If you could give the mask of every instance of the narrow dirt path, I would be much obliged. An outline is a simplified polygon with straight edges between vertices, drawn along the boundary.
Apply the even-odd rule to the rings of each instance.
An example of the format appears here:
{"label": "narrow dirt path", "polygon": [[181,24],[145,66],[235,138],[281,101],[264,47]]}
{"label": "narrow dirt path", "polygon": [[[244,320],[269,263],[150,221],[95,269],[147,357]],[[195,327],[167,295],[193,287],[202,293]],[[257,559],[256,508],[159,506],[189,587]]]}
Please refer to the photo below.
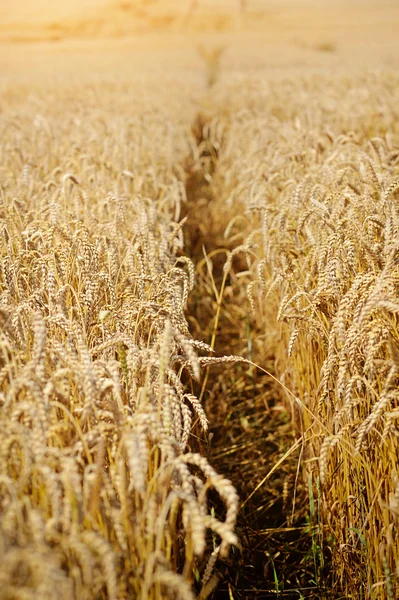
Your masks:
{"label": "narrow dirt path", "polygon": [[[202,384],[203,401],[210,420],[209,443],[202,448],[218,471],[231,479],[238,491],[242,504],[238,524],[242,549],[233,553],[229,562],[220,568],[220,581],[213,598],[243,599],[248,598],[325,598],[318,585],[314,541],[312,546],[311,524],[306,521],[305,493],[299,486],[300,447],[290,452],[296,440],[290,417],[284,408],[278,386],[259,370],[240,363],[214,365],[205,376],[207,385]],[[196,337],[210,343],[214,335],[216,356],[236,354],[248,358],[256,328],[249,314],[249,303],[243,303],[243,285],[234,273],[248,268],[237,259],[224,287],[219,320],[215,323],[226,255],[229,250],[223,237],[224,230],[228,223],[221,215],[223,205],[212,183],[218,169],[218,154],[207,138],[207,118],[200,112],[192,126],[200,154],[200,164],[189,157],[186,166],[187,222],[185,228],[186,252],[196,264],[196,287],[191,297],[188,313],[191,329]],[[251,359],[270,371],[274,371],[274,356],[252,356]],[[280,465],[271,473],[276,464]]]}

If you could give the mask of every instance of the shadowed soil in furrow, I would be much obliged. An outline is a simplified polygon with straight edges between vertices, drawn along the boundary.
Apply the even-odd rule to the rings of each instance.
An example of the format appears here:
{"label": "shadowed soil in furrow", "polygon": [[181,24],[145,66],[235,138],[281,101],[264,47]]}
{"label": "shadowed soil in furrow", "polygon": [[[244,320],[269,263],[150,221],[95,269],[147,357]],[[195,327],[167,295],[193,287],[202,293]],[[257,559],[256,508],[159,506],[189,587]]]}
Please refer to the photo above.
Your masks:
{"label": "shadowed soil in furrow", "polygon": [[[242,502],[237,527],[242,549],[233,549],[228,562],[218,566],[220,580],[213,597],[241,599],[248,598],[326,598],[314,580],[314,549],[309,524],[306,519],[307,510],[304,491],[297,487],[299,476],[300,448],[290,454],[254,493],[255,489],[296,441],[290,416],[285,410],[278,387],[258,369],[241,363],[214,365],[209,371],[203,393],[203,400],[210,423],[209,437],[200,448],[217,471],[233,481]],[[229,218],[213,184],[218,169],[218,153],[206,138],[207,118],[199,112],[192,128],[198,147],[202,149],[201,166],[189,156],[185,162],[187,203],[184,209],[185,223],[185,252],[196,264],[196,286],[190,297],[188,318],[194,337],[210,343],[214,332],[217,301],[214,290],[221,290],[226,252],[226,241],[223,236]],[[242,284],[234,274],[248,269],[242,258],[234,261],[231,275],[227,278],[215,341],[216,356],[235,354],[248,357],[248,348],[256,331],[251,322],[249,307],[242,307]],[[260,356],[252,356],[252,360],[273,373],[274,357],[265,352]],[[200,395],[203,382],[195,392]]]}

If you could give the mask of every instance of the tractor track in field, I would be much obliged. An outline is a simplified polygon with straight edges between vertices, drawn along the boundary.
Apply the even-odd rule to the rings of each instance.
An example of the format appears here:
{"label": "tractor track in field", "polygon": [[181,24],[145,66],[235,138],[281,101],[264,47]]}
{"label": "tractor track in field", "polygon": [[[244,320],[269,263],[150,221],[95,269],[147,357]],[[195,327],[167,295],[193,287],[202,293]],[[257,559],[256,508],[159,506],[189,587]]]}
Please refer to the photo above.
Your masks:
{"label": "tractor track in field", "polygon": [[[233,549],[227,562],[218,566],[219,583],[211,597],[231,600],[280,598],[289,599],[321,599],[327,597],[314,581],[312,570],[312,542],[306,518],[306,496],[303,490],[296,488],[297,501],[293,508],[292,500],[297,483],[300,448],[290,454],[254,494],[255,488],[297,440],[290,416],[286,413],[278,387],[261,372],[244,364],[220,364],[209,369],[202,399],[210,422],[209,439],[201,448],[215,469],[233,482],[240,496],[241,508],[238,519],[237,530],[242,546],[241,550]],[[200,111],[191,126],[200,156],[200,168],[194,157],[188,157],[185,162],[187,202],[182,215],[188,217],[185,226],[185,252],[194,262],[196,269],[196,286],[190,297],[187,315],[194,337],[210,343],[215,332],[215,350],[217,356],[236,354],[247,357],[249,315],[238,319],[237,305],[242,295],[239,281],[233,274],[247,268],[239,256],[233,265],[232,275],[228,277],[222,295],[220,317],[215,327],[215,317],[218,299],[213,291],[222,289],[223,268],[229,248],[223,236],[227,224],[215,181],[217,177],[218,153],[207,136],[209,118]],[[265,353],[251,358],[273,372],[274,357]],[[201,385],[195,392],[201,396]],[[255,328],[250,335],[257,335]]]}

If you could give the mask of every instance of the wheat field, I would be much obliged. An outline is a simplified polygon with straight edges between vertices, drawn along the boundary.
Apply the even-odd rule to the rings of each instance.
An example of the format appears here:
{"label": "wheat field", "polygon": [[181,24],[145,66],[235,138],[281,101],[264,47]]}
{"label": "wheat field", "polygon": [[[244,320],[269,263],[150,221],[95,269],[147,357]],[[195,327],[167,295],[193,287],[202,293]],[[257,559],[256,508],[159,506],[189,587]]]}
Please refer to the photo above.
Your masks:
{"label": "wheat field", "polygon": [[[331,5],[327,14],[305,2],[286,8],[226,2],[212,16],[208,5],[175,9],[173,2],[139,8],[110,2],[93,22],[88,5],[78,28],[74,17],[60,28],[53,19],[66,19],[66,11],[45,19],[37,12],[23,20],[8,12],[0,31],[0,425],[0,596],[8,600],[29,599],[293,598],[393,600],[399,596],[398,370],[399,366],[399,65],[394,27],[399,17],[395,4],[361,9],[352,1],[345,18]],[[129,27],[141,32],[137,37],[127,37]]]}

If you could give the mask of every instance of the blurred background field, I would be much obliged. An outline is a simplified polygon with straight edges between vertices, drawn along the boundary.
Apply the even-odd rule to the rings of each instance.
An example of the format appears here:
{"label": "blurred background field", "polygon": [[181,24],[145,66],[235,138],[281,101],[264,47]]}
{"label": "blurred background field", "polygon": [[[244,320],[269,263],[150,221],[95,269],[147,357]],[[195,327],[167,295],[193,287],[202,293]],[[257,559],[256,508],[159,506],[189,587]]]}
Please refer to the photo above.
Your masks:
{"label": "blurred background field", "polygon": [[118,2],[99,0],[60,2],[19,0],[13,3],[3,0],[0,7],[0,60],[1,74],[14,73],[28,65],[34,66],[35,72],[62,67],[64,59],[70,58],[76,70],[86,67],[100,70],[107,67],[126,70],[149,64],[163,68],[198,67],[195,50],[196,44],[212,45],[216,44],[225,48],[223,63],[224,71],[241,70],[252,73],[266,69],[271,70],[309,68],[348,67],[365,64],[370,68],[384,64],[397,67],[398,48],[399,10],[397,3],[386,0],[379,2],[352,0],[348,2],[289,0],[274,1],[270,0],[220,0],[212,2],[208,0],[142,0]]}

